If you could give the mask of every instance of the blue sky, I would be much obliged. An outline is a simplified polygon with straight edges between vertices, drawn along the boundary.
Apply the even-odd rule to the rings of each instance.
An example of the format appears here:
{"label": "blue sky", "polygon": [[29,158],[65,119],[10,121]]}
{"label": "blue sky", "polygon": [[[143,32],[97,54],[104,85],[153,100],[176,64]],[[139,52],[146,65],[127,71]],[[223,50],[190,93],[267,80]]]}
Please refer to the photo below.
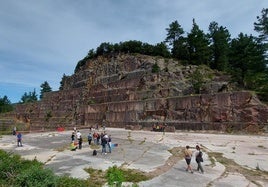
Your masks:
{"label": "blue sky", "polygon": [[31,92],[35,89],[38,95],[40,94],[40,85],[46,80],[54,91],[58,90],[63,74],[72,75],[76,65],[79,60],[85,57],[90,49],[95,49],[103,42],[117,43],[122,41],[137,40],[151,44],[155,44],[163,41],[167,35],[166,30],[171,22],[177,20],[182,27],[187,32],[191,31],[193,17],[202,30],[207,34],[210,21],[215,21],[221,26],[226,27],[234,39],[241,32],[256,35],[253,24],[256,20],[257,16],[261,15],[261,10],[268,7],[268,0],[224,0],[220,1],[208,0],[99,0],[0,0],[0,97],[7,96],[12,103],[19,102],[22,95],[26,92]]}

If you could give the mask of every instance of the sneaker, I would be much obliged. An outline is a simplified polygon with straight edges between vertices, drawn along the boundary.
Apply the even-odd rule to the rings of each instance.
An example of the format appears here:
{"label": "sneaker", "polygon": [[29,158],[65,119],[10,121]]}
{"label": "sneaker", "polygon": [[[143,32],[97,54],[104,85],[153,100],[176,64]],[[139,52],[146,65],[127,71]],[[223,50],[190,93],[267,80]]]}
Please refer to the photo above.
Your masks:
{"label": "sneaker", "polygon": [[195,172],[191,171],[192,174]]}

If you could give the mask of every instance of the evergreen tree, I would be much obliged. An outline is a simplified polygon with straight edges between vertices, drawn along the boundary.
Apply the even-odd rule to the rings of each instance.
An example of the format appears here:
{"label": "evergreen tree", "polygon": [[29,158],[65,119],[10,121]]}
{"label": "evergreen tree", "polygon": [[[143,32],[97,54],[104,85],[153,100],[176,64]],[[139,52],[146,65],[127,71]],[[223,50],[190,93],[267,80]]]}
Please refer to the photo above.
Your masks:
{"label": "evergreen tree", "polygon": [[156,56],[169,57],[170,57],[170,53],[165,43],[163,42],[156,44],[153,49],[152,55]]}
{"label": "evergreen tree", "polygon": [[38,100],[37,98],[38,98],[36,93],[35,88],[33,92],[26,93],[26,91],[23,96],[21,98],[21,103],[27,103],[34,102]]}
{"label": "evergreen tree", "polygon": [[219,28],[218,23],[214,22],[211,22],[209,26],[209,36],[211,40],[211,45],[210,47],[212,52],[212,56],[210,64],[210,66],[212,69],[216,69],[222,71],[226,71],[228,66],[229,58],[228,60],[229,51],[230,47],[229,44],[231,40],[229,31],[224,27],[220,26]]}
{"label": "evergreen tree", "polygon": [[253,85],[249,83],[253,80],[250,79],[254,79],[255,75],[261,72],[265,72],[266,66],[264,54],[264,49],[262,45],[255,41],[253,36],[251,35],[249,36],[242,33],[240,33],[238,37],[238,38],[232,40],[231,42],[230,63],[231,72],[236,81],[243,87],[251,89]]}
{"label": "evergreen tree", "polygon": [[265,62],[266,66],[264,70],[264,71],[259,73],[254,76],[251,82],[255,87],[255,90],[258,91],[258,92],[264,100],[268,101],[268,83],[267,85],[268,79],[268,8],[264,9],[263,9],[261,13],[262,14],[261,16],[257,16],[257,22],[254,23],[254,30],[258,32],[260,34],[259,35],[257,39],[258,43],[263,46],[265,53]]}
{"label": "evergreen tree", "polygon": [[3,113],[8,112],[13,110],[12,104],[11,103],[7,96],[4,96],[2,99],[0,96],[0,113]]}
{"label": "evergreen tree", "polygon": [[45,83],[42,83],[40,87],[41,87],[40,94],[40,99],[42,99],[44,95],[44,93],[49,92],[53,91],[52,90],[52,89],[47,81],[43,82]]}
{"label": "evergreen tree", "polygon": [[189,58],[188,43],[187,38],[183,37],[180,37],[179,39],[174,42],[174,45],[171,52],[172,53],[172,57],[177,59],[181,61],[182,61],[182,63],[186,65],[187,63],[188,65]]}
{"label": "evergreen tree", "polygon": [[176,19],[176,21],[172,22],[169,26],[169,28],[166,28],[167,34],[167,38],[166,36],[165,43],[167,43],[171,48],[171,49],[173,48],[176,41],[180,38],[181,38],[184,33],[184,31],[180,24],[179,24]]}
{"label": "evergreen tree", "polygon": [[210,55],[211,53],[209,47],[209,42],[208,38],[204,33],[202,30],[200,30],[198,25],[196,24],[194,18],[193,21],[193,26],[190,33],[188,33],[187,41],[188,41],[189,60],[191,64],[199,65],[204,64],[208,65],[209,63]]}
{"label": "evergreen tree", "polygon": [[63,76],[60,82],[60,85],[59,90],[63,90],[64,88],[64,86],[67,80],[68,80],[68,75],[67,77],[64,73]]}
{"label": "evergreen tree", "polygon": [[254,30],[258,32],[259,33],[259,37],[258,37],[260,41],[267,44],[268,40],[268,8],[264,9],[263,9],[261,13],[263,14],[261,16],[257,16],[257,22],[254,22]]}

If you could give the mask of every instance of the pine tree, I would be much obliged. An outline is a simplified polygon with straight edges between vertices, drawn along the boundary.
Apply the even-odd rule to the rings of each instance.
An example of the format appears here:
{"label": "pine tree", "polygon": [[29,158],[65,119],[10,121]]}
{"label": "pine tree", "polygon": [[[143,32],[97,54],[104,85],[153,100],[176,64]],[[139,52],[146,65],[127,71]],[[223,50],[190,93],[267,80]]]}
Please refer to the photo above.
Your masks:
{"label": "pine tree", "polygon": [[211,22],[209,26],[209,32],[210,30],[209,36],[211,40],[211,45],[210,47],[212,52],[212,56],[210,64],[210,66],[212,69],[216,69],[222,71],[226,71],[228,67],[229,60],[229,56],[228,58],[230,48],[229,44],[231,40],[229,31],[224,27],[220,26],[219,28],[218,23],[214,22]]}
{"label": "pine tree", "polygon": [[254,85],[250,84],[254,78],[257,73],[263,72],[266,68],[265,60],[264,55],[264,51],[263,47],[259,43],[255,41],[253,36],[251,35],[249,36],[242,33],[240,33],[239,36],[231,41],[230,65],[231,71],[231,72],[239,84],[243,87],[251,89]]}
{"label": "pine tree", "polygon": [[10,101],[7,96],[4,96],[2,99],[0,96],[0,113],[3,113],[8,112],[13,110],[13,107]]}
{"label": "pine tree", "polygon": [[181,38],[184,33],[184,31],[181,26],[178,22],[177,20],[173,22],[169,25],[169,28],[166,28],[167,34],[167,36],[164,42],[168,44],[172,50],[173,46],[174,47],[175,42]]}
{"label": "pine tree", "polygon": [[42,83],[40,87],[41,87],[40,94],[40,99],[42,99],[44,95],[44,93],[49,92],[53,91],[52,90],[52,89],[47,81],[43,82],[45,83]]}
{"label": "pine tree", "polygon": [[258,32],[259,33],[259,37],[258,37],[260,41],[264,42],[262,43],[267,43],[268,41],[268,8],[264,9],[263,9],[261,13],[263,14],[261,16],[257,16],[257,20],[259,21],[255,22],[254,23],[254,30]]}
{"label": "pine tree", "polygon": [[209,42],[208,38],[204,33],[202,30],[200,30],[198,25],[196,24],[194,18],[193,21],[193,25],[192,29],[190,33],[188,33],[188,42],[189,60],[191,64],[199,65],[204,64],[208,65],[209,63],[210,55],[211,53],[209,47]]}
{"label": "pine tree", "polygon": [[27,103],[34,102],[38,100],[37,97],[37,95],[35,90],[35,88],[33,92],[26,93],[26,91],[23,96],[21,98],[21,103]]}

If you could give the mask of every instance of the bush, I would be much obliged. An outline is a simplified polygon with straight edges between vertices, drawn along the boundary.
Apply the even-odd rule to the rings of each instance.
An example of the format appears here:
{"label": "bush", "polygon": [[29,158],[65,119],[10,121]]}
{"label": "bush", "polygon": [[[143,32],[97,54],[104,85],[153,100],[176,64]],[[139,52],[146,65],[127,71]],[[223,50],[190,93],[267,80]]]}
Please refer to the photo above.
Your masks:
{"label": "bush", "polygon": [[59,187],[75,186],[76,187],[85,187],[90,186],[86,180],[82,180],[73,178],[66,176],[60,176],[62,177],[58,177],[56,182],[56,186]]}
{"label": "bush", "polygon": [[33,187],[31,186],[38,187],[62,187],[69,186],[84,187],[89,186],[88,181],[84,180],[76,179],[65,176],[60,177],[55,175],[50,169],[44,169],[42,163],[35,160],[26,160],[22,159],[19,155],[8,153],[0,149],[0,182],[1,186],[16,186]]}
{"label": "bush", "polygon": [[109,185],[112,186],[120,187],[125,180],[124,177],[123,172],[116,166],[112,166],[114,167],[109,167],[106,173],[106,177]]}
{"label": "bush", "polygon": [[19,186],[24,186],[45,187],[51,187],[56,186],[56,177],[51,170],[42,168],[43,167],[36,165],[32,165],[34,166],[27,168],[29,169],[24,170],[18,175],[15,183]]}

